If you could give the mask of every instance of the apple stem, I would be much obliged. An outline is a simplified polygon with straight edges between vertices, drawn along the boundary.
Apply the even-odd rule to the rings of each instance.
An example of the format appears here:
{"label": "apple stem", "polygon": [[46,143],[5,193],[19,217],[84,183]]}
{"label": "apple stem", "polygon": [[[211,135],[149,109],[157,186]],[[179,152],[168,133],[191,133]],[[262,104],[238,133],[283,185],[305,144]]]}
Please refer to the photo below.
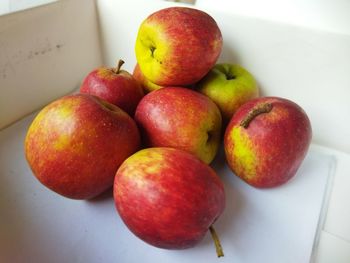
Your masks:
{"label": "apple stem", "polygon": [[224,255],[222,247],[218,236],[213,226],[210,226],[209,229],[213,240],[215,245],[216,251],[218,257],[223,257]]}
{"label": "apple stem", "polygon": [[271,111],[272,109],[272,104],[270,103],[264,103],[262,104],[257,105],[252,109],[251,109],[245,118],[240,122],[240,126],[244,127],[242,128],[246,128],[248,127],[250,122],[257,116],[263,113],[267,113]]}
{"label": "apple stem", "polygon": [[121,73],[120,72],[120,70],[121,66],[125,63],[121,58],[118,62],[117,67],[113,69],[113,72],[117,74]]}

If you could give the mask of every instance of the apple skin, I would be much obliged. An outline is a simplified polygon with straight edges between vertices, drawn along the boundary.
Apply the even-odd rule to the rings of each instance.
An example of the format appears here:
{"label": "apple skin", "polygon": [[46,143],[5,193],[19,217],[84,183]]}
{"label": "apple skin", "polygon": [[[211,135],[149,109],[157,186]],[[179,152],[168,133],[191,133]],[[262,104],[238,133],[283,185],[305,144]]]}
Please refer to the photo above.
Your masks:
{"label": "apple skin", "polygon": [[[158,89],[167,87],[168,86],[163,86],[153,83],[144,76],[138,64],[136,64],[133,72],[133,76],[141,85],[143,89],[145,94],[146,94],[155,90],[159,90]],[[180,87],[192,89],[195,89],[195,85],[189,85],[187,86],[177,86]]]}
{"label": "apple skin", "polygon": [[223,119],[225,123],[228,123],[236,110],[247,101],[259,97],[259,90],[253,76],[245,69],[239,65],[227,63],[221,63],[215,65],[209,72],[197,85],[197,90],[212,99],[218,106],[222,114]]}
{"label": "apple skin", "polygon": [[29,128],[25,140],[25,153],[27,161],[37,179],[44,185],[55,192],[66,197],[74,199],[89,199],[98,195],[113,185],[114,176],[118,168],[123,161],[139,149],[140,137],[138,129],[132,118],[126,113],[116,106],[108,103],[94,96],[86,94],[77,94],[62,97],[43,108],[35,118]]}
{"label": "apple skin", "polygon": [[[235,174],[249,184],[257,188],[266,188],[279,186],[285,183],[295,175],[306,155],[311,141],[312,133],[311,125],[308,117],[302,108],[292,101],[283,98],[273,97],[263,97],[249,101],[240,107],[236,112],[228,125],[225,132],[224,143],[226,158],[229,166]],[[246,117],[252,109],[260,108],[267,103],[271,105],[271,112],[262,113],[251,120],[248,127],[244,128],[241,123]]]}
{"label": "apple skin", "polygon": [[143,97],[136,110],[134,118],[140,129],[145,145],[152,147],[169,147],[178,148],[189,152],[195,155],[204,162],[208,164],[213,160],[217,153],[221,139],[221,123],[222,121],[220,112],[217,106],[207,97],[195,91],[185,88],[171,87],[167,87],[152,92]]}
{"label": "apple skin", "polygon": [[191,154],[181,150],[172,148],[148,148],[140,151],[128,158],[120,167],[117,172],[114,183],[114,198],[117,209],[122,219],[129,229],[138,237],[149,244],[160,248],[171,249],[183,249],[195,246],[204,236],[210,227],[223,212],[225,205],[225,194],[223,184],[212,168],[201,161]]}
{"label": "apple skin", "polygon": [[135,48],[137,61],[144,75],[152,82],[158,85],[167,86],[187,86],[195,83],[205,76],[208,72],[215,64],[222,50],[222,37],[220,29],[214,19],[208,14],[202,11],[196,9],[184,7],[170,7],[158,11],[152,14],[145,19],[140,26],[137,37]]}
{"label": "apple skin", "polygon": [[138,103],[144,95],[143,89],[139,83],[131,74],[124,70],[120,70],[120,66],[114,69],[113,68],[103,67],[98,68],[89,73],[85,78],[80,89],[80,93],[85,93],[97,96],[119,107],[123,110],[127,112],[131,116],[133,116]]}
{"label": "apple skin", "polygon": [[144,93],[146,93],[146,94],[155,90],[157,90],[161,88],[163,88],[166,86],[161,86],[154,83],[153,83],[144,76],[138,64],[136,64],[133,72],[133,76],[141,85],[143,89]]}

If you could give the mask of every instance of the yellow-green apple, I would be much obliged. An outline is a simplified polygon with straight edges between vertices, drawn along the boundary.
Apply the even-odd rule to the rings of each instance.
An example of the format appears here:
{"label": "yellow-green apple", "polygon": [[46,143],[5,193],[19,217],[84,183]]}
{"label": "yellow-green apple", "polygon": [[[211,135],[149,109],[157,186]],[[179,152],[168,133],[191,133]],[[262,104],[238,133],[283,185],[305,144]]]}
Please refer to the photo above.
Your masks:
{"label": "yellow-green apple", "polygon": [[196,9],[184,7],[170,7],[158,11],[152,14],[145,19],[140,26],[138,33],[135,47],[136,57],[142,71],[146,78],[157,85],[170,86],[186,86],[195,83],[205,76],[210,69],[214,66],[221,52],[222,46],[222,37],[221,32],[215,20],[208,14],[202,11]]}
{"label": "yellow-green apple", "polygon": [[141,85],[145,93],[148,93],[161,88],[164,88],[165,86],[158,85],[152,82],[145,77],[142,72],[138,64],[136,64],[133,72],[133,76]]}
{"label": "yellow-green apple", "polygon": [[[130,157],[121,165],[116,174],[114,184],[114,198],[117,209],[122,219],[129,229],[138,237],[149,244],[157,247],[169,249],[183,249],[195,246],[202,239],[209,229],[213,233],[212,225],[223,212],[225,205],[225,194],[223,184],[213,169],[193,155],[179,149],[165,148],[150,148],[141,150]],[[219,256],[223,255],[219,245],[217,251]],[[214,241],[218,241],[213,235]]]}
{"label": "yellow-green apple", "polygon": [[224,122],[228,123],[236,110],[248,100],[259,97],[259,91],[254,77],[245,69],[241,65],[226,63],[221,63],[215,65],[209,72],[197,85],[198,91],[206,95],[216,103],[221,111]]}
{"label": "yellow-green apple", "polygon": [[293,177],[296,173],[302,162],[308,150],[312,135],[311,125],[308,117],[302,108],[292,101],[283,98],[273,97],[263,97],[248,101],[239,108],[234,115],[228,125],[225,133],[224,142],[225,151],[228,164],[234,173],[246,182],[251,185],[258,188],[265,188],[278,186],[283,184]]}
{"label": "yellow-green apple", "polygon": [[128,157],[138,150],[140,139],[138,128],[132,118],[118,107],[108,103],[97,97],[86,94],[78,94],[65,96],[51,103],[42,109],[33,121],[28,130],[25,141],[25,152],[26,158],[36,178],[45,186],[63,196],[74,199],[91,199],[112,186],[115,174],[121,163]]}
{"label": "yellow-green apple", "polygon": [[137,105],[143,96],[144,94],[141,86],[139,82],[128,72],[120,69],[124,62],[125,61],[119,60],[117,68],[100,67],[94,70],[87,75],[84,80],[80,89],[80,93],[85,93],[97,96],[119,107],[123,110],[127,112],[131,116],[133,116]]}
{"label": "yellow-green apple", "polygon": [[167,87],[152,92],[143,97],[138,106],[135,113],[135,119],[140,129],[145,145],[156,147],[172,147],[182,149],[192,153],[206,163],[210,163],[214,158],[219,148],[221,133],[221,114],[214,102],[204,95],[192,90],[186,88],[172,87]]}

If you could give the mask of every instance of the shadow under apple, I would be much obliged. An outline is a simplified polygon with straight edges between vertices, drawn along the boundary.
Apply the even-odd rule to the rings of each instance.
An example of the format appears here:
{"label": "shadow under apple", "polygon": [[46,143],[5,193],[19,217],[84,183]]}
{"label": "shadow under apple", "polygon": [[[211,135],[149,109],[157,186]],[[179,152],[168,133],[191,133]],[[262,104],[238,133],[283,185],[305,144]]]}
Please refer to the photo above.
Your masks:
{"label": "shadow under apple", "polygon": [[113,185],[106,190],[100,194],[90,199],[87,199],[86,202],[93,203],[99,203],[104,202],[108,200],[113,199]]}

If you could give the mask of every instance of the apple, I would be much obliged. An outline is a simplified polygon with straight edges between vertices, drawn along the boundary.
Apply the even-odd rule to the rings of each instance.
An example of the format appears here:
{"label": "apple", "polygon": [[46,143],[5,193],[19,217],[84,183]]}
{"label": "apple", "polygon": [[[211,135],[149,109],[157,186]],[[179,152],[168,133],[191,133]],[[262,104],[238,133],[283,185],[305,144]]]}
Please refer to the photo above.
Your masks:
{"label": "apple", "polygon": [[303,160],[308,150],[312,135],[311,125],[308,117],[302,108],[295,103],[287,99],[276,97],[263,97],[248,101],[238,109],[232,118],[225,132],[224,143],[226,158],[229,166],[236,175],[252,186],[259,188],[264,188],[275,187],[284,184],[295,175]]}
{"label": "apple", "polygon": [[87,75],[84,80],[80,89],[80,93],[85,93],[97,96],[119,107],[123,110],[127,112],[131,116],[133,116],[137,105],[143,96],[144,94],[141,85],[134,78],[131,74],[124,70],[121,70],[121,66],[125,63],[120,59],[116,68],[101,67],[94,70]]}
{"label": "apple", "polygon": [[222,37],[220,29],[214,19],[208,14],[202,11],[196,9],[185,7],[170,7],[154,12],[143,21],[139,28],[135,48],[137,61],[144,75],[152,82],[158,85],[167,86],[187,86],[195,83],[205,76],[208,72],[215,64],[222,50]]}
{"label": "apple", "polygon": [[138,129],[132,118],[118,107],[108,103],[97,97],[86,94],[76,94],[62,97],[43,108],[35,118],[28,129],[25,141],[25,155],[31,169],[38,180],[44,185],[55,192],[66,197],[74,199],[89,199],[98,195],[113,185],[114,176],[121,163],[128,157],[138,150],[140,143],[140,137]]}
{"label": "apple", "polygon": [[201,161],[193,155],[179,149],[163,147],[165,148],[152,148],[144,149],[136,153],[123,162],[116,174],[113,189],[116,208],[127,227],[138,237],[149,244],[160,248],[171,249],[183,249],[195,246],[210,229],[217,246],[218,256],[223,256],[220,245],[215,235],[213,224],[223,212],[225,205],[225,194],[223,184],[213,169]]}
{"label": "apple", "polygon": [[154,83],[153,83],[144,76],[138,64],[136,64],[136,65],[133,72],[133,76],[141,85],[145,93],[148,93],[161,88],[164,88],[165,86],[158,85]]}
{"label": "apple", "polygon": [[[139,65],[137,64],[136,63],[133,73],[133,77],[140,83],[143,88],[143,89],[146,94],[155,90],[166,87],[168,86],[164,86],[158,85],[152,82],[145,77],[141,70]],[[192,89],[196,88],[195,87],[195,85],[189,85],[185,86],[177,86],[180,87],[184,87]]]}
{"label": "apple", "polygon": [[190,152],[206,163],[210,163],[214,158],[217,153],[221,138],[221,115],[217,106],[206,96],[195,91],[186,88],[172,87],[167,87],[152,92],[144,96],[137,107],[134,118],[140,129],[145,145],[153,147],[172,147],[181,149]]}
{"label": "apple", "polygon": [[259,91],[254,77],[245,69],[241,65],[226,63],[221,63],[215,65],[209,72],[197,85],[198,91],[204,94],[213,100],[218,106],[222,114],[223,119],[225,123],[228,123],[236,110],[247,101],[259,97]]}

